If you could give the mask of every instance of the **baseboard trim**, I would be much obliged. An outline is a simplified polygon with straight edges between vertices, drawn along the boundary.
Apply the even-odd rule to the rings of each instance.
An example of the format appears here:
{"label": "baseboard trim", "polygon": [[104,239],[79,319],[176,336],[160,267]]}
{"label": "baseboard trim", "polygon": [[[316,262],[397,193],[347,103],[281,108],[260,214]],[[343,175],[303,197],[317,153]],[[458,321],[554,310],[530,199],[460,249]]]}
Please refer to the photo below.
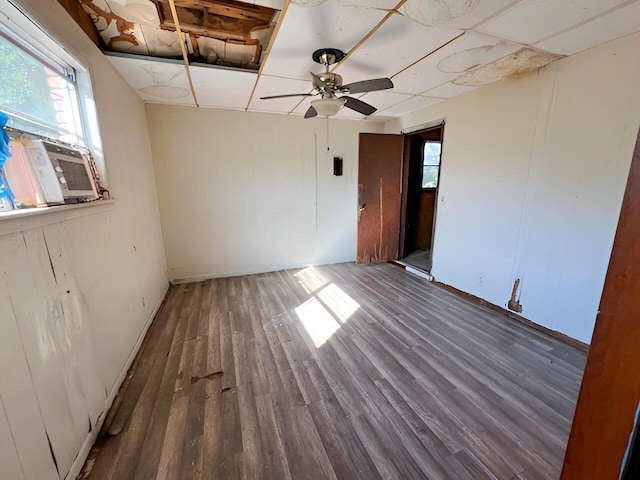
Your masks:
{"label": "baseboard trim", "polygon": [[275,266],[254,270],[242,270],[202,274],[177,278],[170,278],[170,282],[172,285],[176,285],[203,281],[220,278],[230,278],[240,276],[268,273],[292,269],[302,269],[313,266],[318,266],[353,262],[355,259],[346,259],[328,262],[316,263],[295,263],[284,265]]}
{"label": "baseboard trim", "polygon": [[486,306],[497,312],[501,313],[512,319],[557,339],[586,353],[590,347],[589,345],[560,332],[550,329],[524,317],[516,314],[498,305],[494,304],[472,294],[465,292],[454,287],[434,280],[432,283],[436,286],[451,292],[472,302]]}
{"label": "baseboard trim", "polygon": [[85,440],[81,449],[78,453],[69,471],[65,477],[65,480],[69,480],[76,479],[80,473],[92,448],[100,433],[108,412],[112,405],[121,385],[126,377],[127,373],[133,362],[148,331],[160,308],[165,301],[170,284],[167,284],[165,289],[146,322],[122,370],[108,396],[103,409],[96,424]]}

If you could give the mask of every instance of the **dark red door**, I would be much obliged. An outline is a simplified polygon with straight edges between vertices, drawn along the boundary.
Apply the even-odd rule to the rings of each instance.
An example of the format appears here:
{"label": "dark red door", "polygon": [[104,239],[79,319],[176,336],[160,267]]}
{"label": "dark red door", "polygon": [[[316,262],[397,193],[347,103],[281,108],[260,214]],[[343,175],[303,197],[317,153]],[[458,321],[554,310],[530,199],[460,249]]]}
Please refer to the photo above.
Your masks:
{"label": "dark red door", "polygon": [[400,225],[403,135],[379,134],[365,134],[361,133],[359,137],[358,205],[357,263],[366,263],[383,262],[398,259],[398,252]]}

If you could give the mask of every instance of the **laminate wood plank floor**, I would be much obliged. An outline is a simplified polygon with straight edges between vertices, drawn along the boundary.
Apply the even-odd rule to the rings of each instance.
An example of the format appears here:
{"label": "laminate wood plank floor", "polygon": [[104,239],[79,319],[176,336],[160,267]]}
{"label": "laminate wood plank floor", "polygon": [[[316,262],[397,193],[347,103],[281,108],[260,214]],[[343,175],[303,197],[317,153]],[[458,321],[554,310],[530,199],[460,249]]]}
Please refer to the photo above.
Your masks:
{"label": "laminate wood plank floor", "polygon": [[172,286],[105,421],[101,437],[93,449],[80,478],[100,479],[372,479],[551,480],[558,479],[585,360],[585,353],[528,326],[387,264],[370,265],[338,264]]}

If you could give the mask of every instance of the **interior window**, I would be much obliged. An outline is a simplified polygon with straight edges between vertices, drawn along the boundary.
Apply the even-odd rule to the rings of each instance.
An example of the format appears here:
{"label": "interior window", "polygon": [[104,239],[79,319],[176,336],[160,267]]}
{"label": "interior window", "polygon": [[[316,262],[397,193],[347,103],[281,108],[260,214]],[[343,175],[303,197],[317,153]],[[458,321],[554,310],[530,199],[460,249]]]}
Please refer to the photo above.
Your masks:
{"label": "interior window", "polygon": [[437,188],[438,184],[439,169],[441,152],[441,142],[425,141],[423,149],[423,162],[422,189],[433,189]]}

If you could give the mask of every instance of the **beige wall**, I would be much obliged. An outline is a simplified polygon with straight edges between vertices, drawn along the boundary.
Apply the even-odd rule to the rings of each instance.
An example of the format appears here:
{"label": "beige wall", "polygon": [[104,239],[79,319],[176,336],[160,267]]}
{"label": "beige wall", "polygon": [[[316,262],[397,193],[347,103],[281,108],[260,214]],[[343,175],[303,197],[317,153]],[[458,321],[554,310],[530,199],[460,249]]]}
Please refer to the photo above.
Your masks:
{"label": "beige wall", "polygon": [[[355,256],[358,132],[380,130],[382,125],[359,121],[331,120],[329,124],[329,151],[327,151],[327,119],[304,119],[300,117],[194,108],[146,105],[159,193],[161,214],[170,278],[180,280],[245,274],[305,265],[353,261]],[[344,158],[344,176],[332,176],[333,155]]]}
{"label": "beige wall", "polygon": [[634,34],[554,63],[536,72],[488,86],[403,117],[387,125],[387,131],[391,132],[445,118],[441,174],[432,272],[435,279],[505,307],[516,279],[521,279],[518,295],[526,318],[585,342],[590,341],[608,263],[635,140],[640,122],[640,34]]}
{"label": "beige wall", "polygon": [[[39,216],[28,220],[0,220],[0,474],[0,478],[45,480],[63,478],[75,463],[70,479],[81,465],[120,382],[128,360],[149,319],[168,285],[145,109],[140,100],[57,2],[50,0],[27,0],[33,13],[59,40],[85,59],[90,65],[94,80],[96,101],[112,195],[117,200],[111,205],[87,207],[70,213]],[[59,470],[58,475],[49,447],[49,439]]]}

